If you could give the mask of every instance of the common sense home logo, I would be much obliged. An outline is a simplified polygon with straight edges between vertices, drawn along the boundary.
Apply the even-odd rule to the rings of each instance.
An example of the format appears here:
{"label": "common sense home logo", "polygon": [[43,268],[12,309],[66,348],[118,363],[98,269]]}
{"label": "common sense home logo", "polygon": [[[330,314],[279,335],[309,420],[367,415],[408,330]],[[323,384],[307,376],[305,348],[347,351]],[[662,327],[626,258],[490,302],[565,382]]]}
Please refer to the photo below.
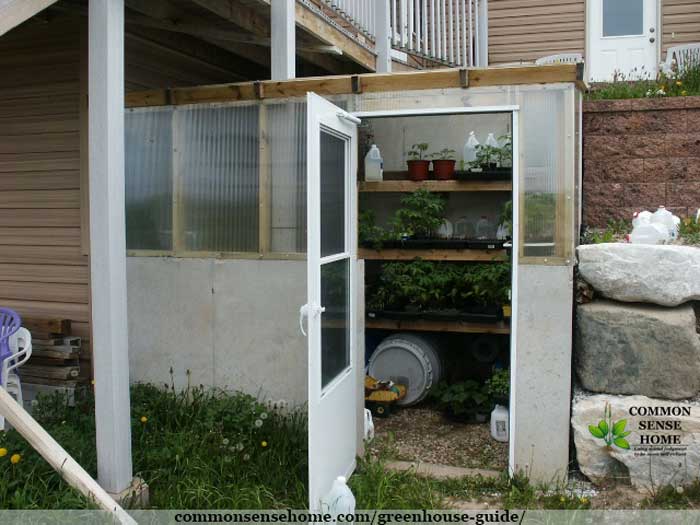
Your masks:
{"label": "common sense home logo", "polygon": [[627,420],[623,419],[613,422],[610,404],[606,403],[605,408],[604,419],[600,420],[597,425],[589,425],[589,432],[596,438],[603,440],[608,447],[616,446],[621,449],[630,450],[630,444],[625,438],[632,433],[626,430]]}

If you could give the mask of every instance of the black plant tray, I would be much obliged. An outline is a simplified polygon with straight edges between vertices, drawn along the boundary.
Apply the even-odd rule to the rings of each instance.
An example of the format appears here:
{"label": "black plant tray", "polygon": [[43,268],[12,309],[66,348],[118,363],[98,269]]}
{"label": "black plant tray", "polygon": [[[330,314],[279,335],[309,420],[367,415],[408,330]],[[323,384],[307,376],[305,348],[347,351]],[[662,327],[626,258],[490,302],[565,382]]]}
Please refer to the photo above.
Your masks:
{"label": "black plant tray", "polygon": [[483,250],[492,249],[502,249],[504,244],[507,241],[500,239],[469,239],[465,241],[467,243],[467,247],[471,249],[478,249]]}
{"label": "black plant tray", "polygon": [[415,320],[448,321],[455,321],[477,323],[497,323],[502,317],[502,309],[495,307],[489,307],[480,312],[476,311],[471,312],[467,311],[416,311],[394,310],[368,310],[367,317],[371,319]]}
{"label": "black plant tray", "polygon": [[455,170],[455,176],[458,180],[467,181],[498,180],[512,180],[512,168],[496,168],[494,169],[489,169],[477,172],[469,170]]}
{"label": "black plant tray", "polygon": [[[505,241],[496,239],[408,239],[404,240],[396,240],[382,241],[381,245],[381,249],[398,249],[413,250],[436,249],[480,249],[484,250],[491,249],[502,249]],[[364,242],[359,244],[364,248],[371,249],[375,249],[375,244],[371,242]]]}

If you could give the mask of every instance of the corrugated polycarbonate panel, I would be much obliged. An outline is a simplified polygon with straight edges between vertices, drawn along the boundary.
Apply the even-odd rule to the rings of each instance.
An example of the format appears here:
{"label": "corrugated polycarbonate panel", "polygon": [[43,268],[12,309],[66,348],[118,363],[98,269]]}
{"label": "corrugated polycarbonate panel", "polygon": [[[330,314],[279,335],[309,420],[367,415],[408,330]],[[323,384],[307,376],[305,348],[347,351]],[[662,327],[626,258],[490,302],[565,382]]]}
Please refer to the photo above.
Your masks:
{"label": "corrugated polycarbonate panel", "polygon": [[258,250],[259,198],[259,110],[257,105],[239,106],[195,106],[178,108],[175,117],[175,142],[177,151],[175,175],[176,183],[180,185],[181,199],[180,208],[182,229],[180,241],[186,251],[227,252],[253,252]]}
{"label": "corrugated polycarbonate panel", "polygon": [[172,156],[173,152],[172,135],[172,108],[127,110],[125,114],[125,184],[127,249],[168,250],[172,249]]}
{"label": "corrugated polycarbonate panel", "polygon": [[273,252],[284,253],[306,253],[306,219],[307,201],[306,188],[307,180],[306,157],[306,102],[290,102],[289,103],[271,104],[267,106],[267,126],[270,151],[271,193],[271,248]]}

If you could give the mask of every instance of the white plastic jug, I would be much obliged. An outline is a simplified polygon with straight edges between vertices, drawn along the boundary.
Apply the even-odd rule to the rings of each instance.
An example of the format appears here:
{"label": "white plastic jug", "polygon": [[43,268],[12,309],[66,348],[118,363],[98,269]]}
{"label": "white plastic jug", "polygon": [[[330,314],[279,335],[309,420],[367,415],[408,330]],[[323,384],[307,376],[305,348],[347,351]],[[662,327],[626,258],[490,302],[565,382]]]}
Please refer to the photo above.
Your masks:
{"label": "white plastic jug", "polygon": [[499,148],[499,144],[493,133],[489,133],[485,142],[487,146],[490,146],[495,148]]}
{"label": "white plastic jug", "polygon": [[662,244],[667,242],[670,238],[669,232],[664,225],[656,223],[641,223],[634,227],[630,235],[630,242],[634,244]]}
{"label": "white plastic jug", "polygon": [[508,408],[497,404],[491,414],[490,427],[491,434],[494,439],[501,442],[508,442],[509,438],[509,412]]}
{"label": "white plastic jug", "polygon": [[474,131],[471,131],[467,140],[464,145],[463,152],[463,162],[462,169],[467,169],[470,163],[476,160],[476,150],[479,145],[479,142],[476,137]]}
{"label": "white plastic jug", "polygon": [[364,438],[366,441],[370,441],[374,439],[375,431],[371,410],[366,408],[364,410],[365,417],[364,424]]}
{"label": "white plastic jug", "polygon": [[374,182],[383,181],[383,160],[381,156],[381,153],[376,144],[372,144],[370,149],[365,157],[365,180]]}
{"label": "white plastic jug", "polygon": [[478,239],[487,239],[493,237],[492,228],[490,221],[483,215],[477,222],[476,227],[476,235]]}
{"label": "white plastic jug", "polygon": [[652,224],[660,224],[667,229],[669,238],[673,239],[676,235],[676,226],[673,217],[675,216],[663,206],[659,206],[659,208],[652,214],[651,221]]}
{"label": "white plastic jug", "polygon": [[339,476],[333,483],[331,489],[321,502],[322,512],[330,514],[332,519],[332,523],[336,523],[337,517],[342,514],[354,514],[355,510],[355,498],[347,484],[345,477]]}
{"label": "white plastic jug", "polygon": [[651,221],[652,213],[645,210],[640,212],[636,212],[633,214],[632,223],[633,227],[645,223],[650,223]]}

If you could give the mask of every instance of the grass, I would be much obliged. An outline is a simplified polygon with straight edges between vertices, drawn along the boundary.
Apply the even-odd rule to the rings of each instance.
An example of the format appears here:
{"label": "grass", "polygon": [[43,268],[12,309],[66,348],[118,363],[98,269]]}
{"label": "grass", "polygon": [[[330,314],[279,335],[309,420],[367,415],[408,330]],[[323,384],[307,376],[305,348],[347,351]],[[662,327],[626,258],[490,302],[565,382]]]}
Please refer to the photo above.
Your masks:
{"label": "grass", "polygon": [[682,488],[676,488],[669,486],[658,489],[649,497],[642,502],[642,508],[664,509],[671,510],[675,509],[686,510],[695,510],[700,509],[700,481],[697,480],[692,483]]}
{"label": "grass", "polygon": [[[192,388],[180,393],[150,385],[137,385],[132,388],[132,436],[134,469],[149,485],[152,508],[247,509],[304,508],[307,500],[306,421],[301,411],[285,412],[260,403],[248,395]],[[89,504],[68,486],[15,430],[0,436],[0,447],[8,451],[0,460],[0,509],[66,509],[89,508]],[[94,407],[92,395],[87,390],[77,395],[76,408],[68,408],[64,398],[57,396],[43,399],[35,408],[34,416],[93,477],[96,473]],[[21,456],[19,463],[13,465],[10,459],[15,453]]]}
{"label": "grass", "polygon": [[700,64],[686,68],[684,71],[669,76],[661,72],[652,77],[651,72],[635,72],[635,76],[641,76],[642,80],[629,80],[622,74],[616,74],[612,82],[604,84],[591,90],[586,96],[590,100],[622,99],[639,98],[648,98],[674,96],[695,96],[700,95]]}

